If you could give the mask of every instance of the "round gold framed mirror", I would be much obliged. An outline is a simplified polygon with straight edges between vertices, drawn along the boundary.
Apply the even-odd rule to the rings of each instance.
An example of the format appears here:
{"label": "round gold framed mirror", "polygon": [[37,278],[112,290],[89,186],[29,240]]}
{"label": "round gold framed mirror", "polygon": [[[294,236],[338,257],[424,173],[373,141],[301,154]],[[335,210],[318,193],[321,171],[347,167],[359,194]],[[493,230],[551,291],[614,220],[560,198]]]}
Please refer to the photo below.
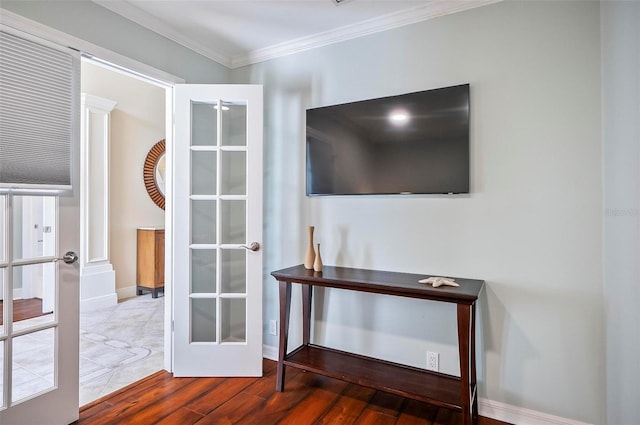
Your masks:
{"label": "round gold framed mirror", "polygon": [[146,157],[143,168],[143,177],[146,190],[153,201],[157,206],[164,210],[165,208],[165,171],[166,167],[165,142],[165,138],[155,144],[150,150]]}

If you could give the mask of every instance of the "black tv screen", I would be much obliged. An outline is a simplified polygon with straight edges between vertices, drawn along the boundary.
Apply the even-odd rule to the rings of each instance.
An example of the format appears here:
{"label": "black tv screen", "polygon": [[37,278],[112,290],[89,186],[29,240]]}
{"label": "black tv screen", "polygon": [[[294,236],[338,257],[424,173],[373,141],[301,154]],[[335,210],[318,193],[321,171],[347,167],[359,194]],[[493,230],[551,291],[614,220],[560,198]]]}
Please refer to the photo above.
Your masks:
{"label": "black tv screen", "polygon": [[429,194],[456,194],[469,192],[469,84],[455,86],[330,106],[306,109],[306,195]]}

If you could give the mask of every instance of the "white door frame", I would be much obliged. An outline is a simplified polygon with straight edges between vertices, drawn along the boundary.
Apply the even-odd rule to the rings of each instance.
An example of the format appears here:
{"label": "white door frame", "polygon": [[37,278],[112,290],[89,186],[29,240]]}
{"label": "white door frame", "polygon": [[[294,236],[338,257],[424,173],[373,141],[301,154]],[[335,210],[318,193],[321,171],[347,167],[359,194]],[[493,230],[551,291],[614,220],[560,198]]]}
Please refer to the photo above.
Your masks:
{"label": "white door frame", "polygon": [[[164,88],[166,109],[165,115],[166,137],[166,150],[168,165],[173,159],[173,92],[175,84],[183,84],[186,80],[99,46],[9,11],[2,9],[2,24],[60,45],[70,46],[82,52],[88,57],[115,71],[137,78]],[[172,237],[172,221],[173,213],[171,209],[173,193],[171,186],[167,184],[165,196],[165,282],[164,369],[173,372],[172,348],[173,296],[173,285],[171,279],[173,272],[173,259],[171,255]],[[167,167],[167,181],[172,182],[173,174],[171,167]]]}
{"label": "white door frame", "polygon": [[[173,271],[172,244],[172,219],[173,215],[172,206],[173,189],[171,184],[166,184],[165,189],[165,250],[164,311],[164,369],[173,373],[173,355],[172,351],[173,341],[173,286],[171,277]],[[172,77],[178,81],[169,82],[160,80],[137,71],[108,61],[110,60],[88,55],[83,55],[83,59],[112,71],[155,85],[165,90],[165,126],[166,160],[168,165],[166,169],[166,181],[171,183],[173,179],[172,163],[173,157],[173,99],[174,85],[185,81],[176,77]]]}

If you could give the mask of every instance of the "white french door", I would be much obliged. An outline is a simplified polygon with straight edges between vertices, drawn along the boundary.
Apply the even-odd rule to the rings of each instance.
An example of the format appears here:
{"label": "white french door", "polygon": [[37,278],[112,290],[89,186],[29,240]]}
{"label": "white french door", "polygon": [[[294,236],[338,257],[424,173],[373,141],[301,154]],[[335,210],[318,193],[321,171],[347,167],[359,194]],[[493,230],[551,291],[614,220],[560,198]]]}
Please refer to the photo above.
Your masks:
{"label": "white french door", "polygon": [[[9,193],[0,193],[0,291],[2,295],[2,323],[0,327],[0,392],[0,423],[16,425],[23,424],[68,424],[78,419],[78,405],[79,343],[78,339],[79,291],[78,263],[68,256],[70,264],[56,260],[68,250],[76,250],[79,245],[79,203],[77,197],[60,197],[56,195],[36,196]],[[47,226],[45,230],[55,242],[36,253],[24,244],[23,207],[35,201],[43,201],[49,207],[43,217],[53,221],[39,225]],[[25,301],[43,300],[49,297],[49,306],[43,303],[44,315],[32,318],[19,316],[18,308]],[[20,299],[20,291],[28,287],[37,293],[27,299]]]}
{"label": "white french door", "polygon": [[174,101],[175,133],[173,148],[168,151],[173,177],[172,203],[174,312],[173,369],[175,376],[262,376],[262,212],[262,85],[176,85]]}
{"label": "white french door", "polygon": [[79,247],[79,116],[77,106],[79,102],[79,55],[77,51],[44,40],[7,26],[3,21],[0,25],[0,161],[0,322],[0,423],[15,425],[29,424],[66,425],[78,419],[79,343],[79,271],[76,253]]}

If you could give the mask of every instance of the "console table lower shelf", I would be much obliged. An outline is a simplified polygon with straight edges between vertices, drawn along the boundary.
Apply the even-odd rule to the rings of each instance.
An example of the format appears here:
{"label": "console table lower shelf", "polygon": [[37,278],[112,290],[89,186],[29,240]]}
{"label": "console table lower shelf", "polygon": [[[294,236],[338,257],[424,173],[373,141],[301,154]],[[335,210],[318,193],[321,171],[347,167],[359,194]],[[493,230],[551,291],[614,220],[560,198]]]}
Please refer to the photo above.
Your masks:
{"label": "console table lower shelf", "polygon": [[460,401],[460,378],[453,376],[389,362],[378,359],[358,355],[324,347],[309,344],[301,346],[287,355],[284,361],[285,365],[383,391],[461,412],[462,408]]}

